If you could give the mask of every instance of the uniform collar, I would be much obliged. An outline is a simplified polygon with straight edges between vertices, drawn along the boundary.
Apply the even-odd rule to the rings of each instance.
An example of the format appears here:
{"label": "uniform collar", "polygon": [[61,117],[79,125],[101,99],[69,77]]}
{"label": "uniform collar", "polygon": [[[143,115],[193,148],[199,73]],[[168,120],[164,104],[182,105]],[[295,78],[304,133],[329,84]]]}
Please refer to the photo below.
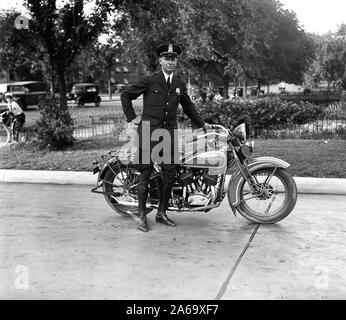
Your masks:
{"label": "uniform collar", "polygon": [[162,70],[163,75],[164,73],[165,80],[167,83],[167,78],[170,77],[170,81],[172,84],[173,75],[174,77],[174,71],[173,73],[169,75]]}
{"label": "uniform collar", "polygon": [[[157,79],[160,84],[163,88],[167,89],[167,84],[163,70],[161,70],[158,74]],[[178,81],[178,76],[177,76],[173,73],[169,76],[171,76],[171,85],[169,91],[170,92],[172,92],[176,88]]]}

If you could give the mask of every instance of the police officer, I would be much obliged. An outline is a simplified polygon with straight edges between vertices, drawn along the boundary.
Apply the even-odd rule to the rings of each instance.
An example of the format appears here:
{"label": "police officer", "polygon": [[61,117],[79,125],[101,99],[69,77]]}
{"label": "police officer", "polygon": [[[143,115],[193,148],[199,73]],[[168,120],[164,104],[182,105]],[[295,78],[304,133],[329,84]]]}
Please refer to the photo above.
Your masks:
{"label": "police officer", "polygon": [[[177,129],[177,110],[179,103],[183,108],[184,112],[198,128],[207,128],[209,125],[205,123],[200,114],[195,107],[187,93],[186,83],[175,73],[178,57],[183,52],[180,47],[172,43],[168,43],[158,47],[156,52],[159,57],[159,62],[161,66],[161,71],[145,76],[138,82],[128,87],[122,92],[121,97],[122,107],[128,123],[131,128],[138,125],[137,130],[138,143],[137,148],[136,159],[140,173],[138,188],[138,205],[139,229],[146,233],[149,229],[146,217],[146,203],[148,195],[148,183],[153,167],[153,162],[158,163],[161,167],[163,175],[163,182],[160,188],[160,199],[158,209],[156,216],[156,222],[172,227],[176,226],[175,222],[167,216],[166,212],[176,171],[175,170],[174,159],[177,159],[177,139],[174,139],[174,129]],[[139,122],[131,101],[143,94],[143,107],[142,116]],[[160,142],[163,147],[157,155],[156,147]],[[159,136],[164,139],[157,139],[153,136]],[[161,163],[153,159],[162,159]]]}

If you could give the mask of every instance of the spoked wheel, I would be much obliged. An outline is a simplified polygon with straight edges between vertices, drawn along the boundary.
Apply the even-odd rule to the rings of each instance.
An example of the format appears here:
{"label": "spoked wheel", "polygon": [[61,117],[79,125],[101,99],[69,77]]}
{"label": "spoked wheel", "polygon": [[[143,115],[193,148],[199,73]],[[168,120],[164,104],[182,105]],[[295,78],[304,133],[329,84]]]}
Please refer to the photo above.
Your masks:
{"label": "spoked wheel", "polygon": [[287,217],[294,208],[297,198],[297,190],[295,182],[292,176],[287,170],[280,168],[264,168],[251,172],[258,185],[259,191],[254,193],[245,179],[244,179],[240,188],[240,195],[241,203],[237,208],[238,212],[248,220],[258,223],[275,223]]}
{"label": "spoked wheel", "polygon": [[0,147],[2,147],[8,144],[10,140],[10,136],[11,136],[9,129],[2,123],[0,123]]}
{"label": "spoked wheel", "polygon": [[[122,215],[127,216],[132,216],[138,212],[138,205],[137,186],[139,179],[140,174],[138,170],[132,165],[120,165],[116,163],[109,168],[104,177],[104,181],[102,186],[105,198],[110,207],[117,212]],[[154,210],[151,208],[147,208],[147,214]]]}

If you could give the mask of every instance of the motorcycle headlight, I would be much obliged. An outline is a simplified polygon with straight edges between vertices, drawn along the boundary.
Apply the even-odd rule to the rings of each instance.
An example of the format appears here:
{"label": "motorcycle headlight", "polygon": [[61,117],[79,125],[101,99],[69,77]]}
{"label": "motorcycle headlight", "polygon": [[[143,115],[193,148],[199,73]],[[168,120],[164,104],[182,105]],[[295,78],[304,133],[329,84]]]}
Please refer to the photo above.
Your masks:
{"label": "motorcycle headlight", "polygon": [[252,140],[251,142],[247,141],[244,145],[242,145],[240,149],[241,149],[242,154],[247,158],[248,157],[253,153],[254,145],[254,141]]}
{"label": "motorcycle headlight", "polygon": [[238,138],[242,140],[246,140],[246,130],[245,123],[242,123],[239,125],[233,130],[233,134]]}

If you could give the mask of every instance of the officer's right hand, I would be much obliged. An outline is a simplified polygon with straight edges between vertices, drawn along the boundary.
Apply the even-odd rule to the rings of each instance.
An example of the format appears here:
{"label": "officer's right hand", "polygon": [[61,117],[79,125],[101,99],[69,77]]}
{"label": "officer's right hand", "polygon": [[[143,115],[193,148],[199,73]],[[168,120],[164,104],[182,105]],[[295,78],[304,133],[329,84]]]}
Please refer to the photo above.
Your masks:
{"label": "officer's right hand", "polygon": [[133,120],[132,121],[127,123],[127,129],[130,130],[134,130],[138,127],[139,121],[138,122],[137,118]]}

